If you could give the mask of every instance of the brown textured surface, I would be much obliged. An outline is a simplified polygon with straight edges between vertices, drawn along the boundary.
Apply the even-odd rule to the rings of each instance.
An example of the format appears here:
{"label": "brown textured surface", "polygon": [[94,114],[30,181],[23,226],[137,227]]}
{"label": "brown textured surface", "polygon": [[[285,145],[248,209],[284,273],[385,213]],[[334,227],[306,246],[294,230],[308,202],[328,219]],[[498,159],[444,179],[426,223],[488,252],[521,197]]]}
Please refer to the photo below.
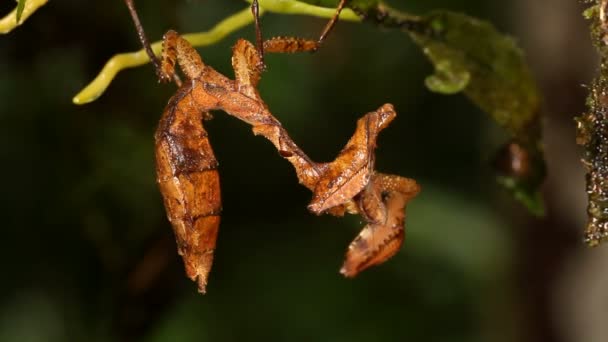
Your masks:
{"label": "brown textured surface", "polygon": [[319,180],[314,189],[313,199],[308,207],[313,213],[319,214],[328,209],[343,204],[358,194],[369,181],[374,165],[374,150],[376,146],[376,140],[381,130],[387,127],[390,122],[397,116],[391,104],[386,104],[378,110],[367,114],[357,122],[357,127],[354,134],[335,160],[329,164],[323,178]]}
{"label": "brown textured surface", "polygon": [[[204,64],[194,49],[173,30],[165,35],[162,67],[163,79],[168,80],[174,76],[174,60],[178,62],[188,79],[169,102],[160,122],[156,136],[156,151],[158,180],[168,216],[171,221],[188,276],[199,283],[199,291],[204,292],[212,263],[220,219],[221,201],[217,163],[202,123],[209,111],[218,109],[252,125],[254,134],[263,136],[275,146],[280,155],[294,166],[299,182],[314,193],[309,209],[316,214],[327,213],[338,216],[348,213],[360,213],[367,225],[351,245],[341,272],[349,278],[368,267],[382,263],[396,253],[403,242],[404,232],[404,208],[420,189],[414,180],[376,173],[374,169],[374,152],[378,135],[397,116],[392,105],[386,104],[358,120],[355,133],[334,161],[327,163],[315,163],[294,142],[260,97],[257,88],[263,66],[260,54],[251,43],[241,39],[234,45],[232,61],[236,80],[231,80]],[[293,38],[274,38],[264,45],[269,52],[284,52],[307,51],[314,42]]]}
{"label": "brown textured surface", "polygon": [[584,234],[584,241],[590,246],[596,246],[603,242],[608,240],[608,128],[608,95],[604,89],[608,89],[608,82],[603,76],[593,83],[587,102],[590,108],[588,112],[577,118],[578,124],[578,131],[577,142],[585,147],[585,153],[582,162],[587,173],[586,178],[586,187],[588,198],[588,205],[587,209],[588,219]]}
{"label": "brown textured surface", "polygon": [[304,52],[311,52],[316,50],[318,46],[317,42],[307,39],[298,38],[292,37],[274,37],[264,42],[263,46],[265,51],[270,53],[271,52],[289,53]]}
{"label": "brown textured surface", "polygon": [[193,106],[191,96],[187,93],[179,92],[169,103],[160,122],[156,135],[156,154],[157,180],[163,197],[167,215],[173,226],[179,253],[183,257],[188,276],[193,280],[198,282],[199,290],[204,293],[212,262],[220,219],[221,203],[219,176],[215,157],[202,124],[202,113],[197,107]]}
{"label": "brown textured surface", "polygon": [[599,74],[590,86],[587,101],[588,111],[576,118],[577,124],[577,144],[584,146],[584,156],[582,160],[586,173],[586,190],[588,197],[588,204],[587,211],[588,219],[584,234],[584,241],[590,246],[596,246],[603,242],[608,241],[608,38],[608,20],[606,12],[608,1],[604,0],[596,0],[592,2],[597,6],[597,11],[591,12],[591,37],[600,57],[600,67]]}
{"label": "brown textured surface", "polygon": [[[360,272],[370,267],[384,262],[396,254],[402,245],[405,233],[404,228],[406,204],[419,193],[420,187],[414,180],[398,176],[381,174],[377,174],[372,177],[370,185],[361,195],[362,199],[360,203],[367,203],[366,217],[372,217],[376,220],[369,221],[367,225],[349,246],[344,263],[340,271],[345,277],[354,277]],[[368,211],[373,208],[372,212]]]}

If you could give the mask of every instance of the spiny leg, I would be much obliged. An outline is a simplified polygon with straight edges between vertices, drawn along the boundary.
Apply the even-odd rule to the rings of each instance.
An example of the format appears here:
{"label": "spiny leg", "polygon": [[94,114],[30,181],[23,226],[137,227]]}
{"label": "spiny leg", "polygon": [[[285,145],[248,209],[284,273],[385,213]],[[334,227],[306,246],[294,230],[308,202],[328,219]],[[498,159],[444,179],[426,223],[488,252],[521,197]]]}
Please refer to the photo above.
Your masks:
{"label": "spiny leg", "polygon": [[288,53],[307,52],[311,52],[317,50],[317,42],[312,40],[308,39],[293,37],[288,37],[278,36],[264,41],[263,45],[266,52],[275,53]]}
{"label": "spiny leg", "polygon": [[[134,23],[139,39],[147,54],[153,64],[156,73],[159,78],[161,78],[161,66],[158,58],[154,53],[148,40],[136,10],[133,0],[124,0],[127,6],[130,14]],[[181,85],[181,81],[178,75],[175,73],[172,77],[178,87],[182,86]]]}
{"label": "spiny leg", "polygon": [[159,71],[159,77],[161,81],[169,81],[175,76],[175,62],[177,61],[185,76],[189,79],[194,79],[200,76],[204,70],[205,66],[199,54],[188,41],[183,38],[174,30],[169,30],[163,37],[163,46],[161,63]]}
{"label": "spiny leg", "polygon": [[[255,48],[249,41],[243,39],[239,39],[233,48],[232,65],[235,72],[235,79],[240,91],[250,97],[261,101],[257,90],[257,86],[264,68],[262,55],[259,47]],[[316,47],[316,42],[306,39],[291,37],[275,37],[265,41],[261,44],[263,51],[271,53],[291,53],[313,51]]]}
{"label": "spiny leg", "polygon": [[421,189],[417,182],[413,179],[408,178],[396,175],[377,173],[375,176],[375,181],[378,185],[380,191],[386,193],[390,192],[394,192],[398,193],[402,196],[408,201],[415,197],[419,193]]}
{"label": "spiny leg", "polygon": [[[311,40],[297,39],[299,40],[307,42],[307,48],[299,51],[307,51],[314,52],[319,49],[335,26],[338,20],[340,15],[348,0],[340,0],[335,13],[324,28],[320,36],[316,41]],[[261,69],[265,68],[264,56],[265,52],[285,52],[283,51],[270,51],[266,44],[268,41],[263,41],[260,17],[259,14],[259,4],[258,0],[252,0],[251,10],[254,17],[256,37],[256,44],[257,50],[260,56]],[[284,39],[284,37],[277,37],[270,40],[271,41],[275,39]]]}
{"label": "spiny leg", "polygon": [[248,41],[240,38],[234,46],[233,45],[232,65],[235,75],[235,79],[239,92],[240,92],[254,99],[261,101],[257,88],[263,68],[262,64],[262,57],[258,50]]}

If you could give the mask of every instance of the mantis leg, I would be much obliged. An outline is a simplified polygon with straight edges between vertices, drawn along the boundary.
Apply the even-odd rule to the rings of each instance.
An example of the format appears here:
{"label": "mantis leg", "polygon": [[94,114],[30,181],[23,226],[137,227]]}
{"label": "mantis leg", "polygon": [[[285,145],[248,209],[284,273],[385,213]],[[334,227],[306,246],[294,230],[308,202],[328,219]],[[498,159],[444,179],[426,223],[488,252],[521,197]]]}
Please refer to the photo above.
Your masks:
{"label": "mantis leg", "polygon": [[[154,53],[148,40],[140,20],[134,4],[133,0],[124,0],[127,6],[130,14],[134,23],[139,39],[147,54],[154,66],[157,76],[162,79],[161,72],[161,64],[158,58]],[[181,87],[182,82],[177,74],[172,74],[172,77],[178,87]]]}
{"label": "mantis leg", "polygon": [[232,64],[235,74],[235,79],[239,92],[261,102],[262,101],[257,90],[257,86],[259,82],[263,68],[262,56],[250,42],[243,39],[239,39],[233,48]]}
{"label": "mantis leg", "polygon": [[317,49],[322,45],[329,34],[332,31],[336,24],[340,14],[344,7],[345,7],[347,0],[340,0],[338,6],[334,15],[326,25],[323,30],[319,38],[316,43],[317,45]]}
{"label": "mantis leg", "polygon": [[169,30],[163,37],[163,48],[159,74],[160,80],[166,82],[171,80],[175,74],[175,63],[177,62],[185,76],[189,79],[196,79],[203,73],[205,66],[199,54],[188,41],[183,38],[174,30]]}
{"label": "mantis leg", "polygon": [[265,65],[264,60],[264,49],[262,32],[259,11],[259,5],[258,0],[253,0],[252,3],[251,10],[254,17],[255,24],[256,42],[257,50],[260,57],[260,62],[263,67]]}
{"label": "mantis leg", "polygon": [[[264,69],[263,58],[259,48],[256,49],[249,41],[243,39],[239,39],[233,48],[232,65],[235,72],[235,78],[240,92],[245,94],[250,97],[261,101],[257,89],[258,84],[262,73]],[[262,46],[264,51],[272,53],[291,53],[313,51],[316,46],[316,42],[310,40],[292,37],[275,37],[263,42]]]}
{"label": "mantis leg", "polygon": [[307,52],[311,52],[317,50],[317,42],[308,39],[293,37],[286,37],[281,36],[277,37],[274,37],[265,41],[263,45],[266,52],[279,53],[288,53]]}
{"label": "mantis leg", "polygon": [[[313,52],[319,49],[335,26],[339,18],[340,13],[344,8],[348,0],[340,0],[336,9],[336,12],[325,26],[317,41],[309,40],[310,46],[305,50],[299,50],[302,51],[309,51]],[[261,24],[259,17],[259,5],[258,0],[252,0],[251,10],[255,21],[256,43],[257,50],[260,55],[261,64],[264,65],[264,56],[265,52],[284,52],[282,51],[268,51],[268,48],[263,40]]]}
{"label": "mantis leg", "polygon": [[419,193],[421,189],[415,180],[395,175],[391,175],[379,173],[375,175],[375,182],[378,184],[380,191],[387,193],[392,192],[396,193],[403,197],[407,201],[411,200]]}

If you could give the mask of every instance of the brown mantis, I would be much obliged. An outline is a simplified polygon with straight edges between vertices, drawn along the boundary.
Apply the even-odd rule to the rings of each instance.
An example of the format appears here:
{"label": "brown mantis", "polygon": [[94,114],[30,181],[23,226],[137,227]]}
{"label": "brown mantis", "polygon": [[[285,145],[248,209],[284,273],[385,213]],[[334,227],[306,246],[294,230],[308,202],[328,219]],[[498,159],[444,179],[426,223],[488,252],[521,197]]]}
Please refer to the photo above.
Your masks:
{"label": "brown mantis", "polygon": [[[199,291],[204,293],[213,258],[220,220],[221,204],[220,185],[216,159],[202,123],[209,111],[219,109],[251,125],[255,135],[261,135],[270,141],[282,156],[294,166],[299,182],[313,192],[313,199],[307,208],[315,214],[329,213],[340,217],[346,213],[359,214],[367,224],[358,236],[350,245],[340,272],[347,277],[352,277],[368,267],[382,263],[398,251],[404,239],[405,206],[421,190],[413,179],[376,172],[374,168],[376,141],[379,134],[397,116],[391,104],[386,104],[359,119],[354,134],[333,162],[315,163],[292,140],[277,118],[273,116],[257,91],[257,85],[264,67],[261,51],[283,53],[317,50],[319,41],[287,37],[274,38],[261,42],[258,48],[246,40],[239,39],[233,48],[232,65],[235,72],[235,80],[230,79],[204,64],[201,58],[189,43],[172,30],[164,35],[162,59],[156,66],[160,81],[174,80],[175,63],[178,63],[186,79],[166,106],[155,135],[157,177],[168,217],[172,224],[178,245],[178,252],[183,258],[187,275],[198,284]],[[131,10],[142,42],[145,46],[147,42],[131,0],[125,0]]]}

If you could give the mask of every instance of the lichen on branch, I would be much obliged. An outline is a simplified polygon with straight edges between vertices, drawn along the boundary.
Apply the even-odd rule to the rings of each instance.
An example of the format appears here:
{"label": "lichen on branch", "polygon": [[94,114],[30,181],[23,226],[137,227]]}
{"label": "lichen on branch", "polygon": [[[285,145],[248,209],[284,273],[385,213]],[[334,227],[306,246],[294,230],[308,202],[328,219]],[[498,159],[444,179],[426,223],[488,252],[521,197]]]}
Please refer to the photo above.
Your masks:
{"label": "lichen on branch", "polygon": [[588,110],[576,118],[577,124],[577,143],[585,148],[583,163],[587,173],[586,177],[588,200],[588,222],[585,230],[584,241],[592,247],[608,240],[608,63],[608,21],[606,12],[608,4],[607,0],[594,0],[591,6],[584,13],[585,17],[591,21],[591,33],[592,41],[600,57],[599,73],[590,86],[587,101]]}

